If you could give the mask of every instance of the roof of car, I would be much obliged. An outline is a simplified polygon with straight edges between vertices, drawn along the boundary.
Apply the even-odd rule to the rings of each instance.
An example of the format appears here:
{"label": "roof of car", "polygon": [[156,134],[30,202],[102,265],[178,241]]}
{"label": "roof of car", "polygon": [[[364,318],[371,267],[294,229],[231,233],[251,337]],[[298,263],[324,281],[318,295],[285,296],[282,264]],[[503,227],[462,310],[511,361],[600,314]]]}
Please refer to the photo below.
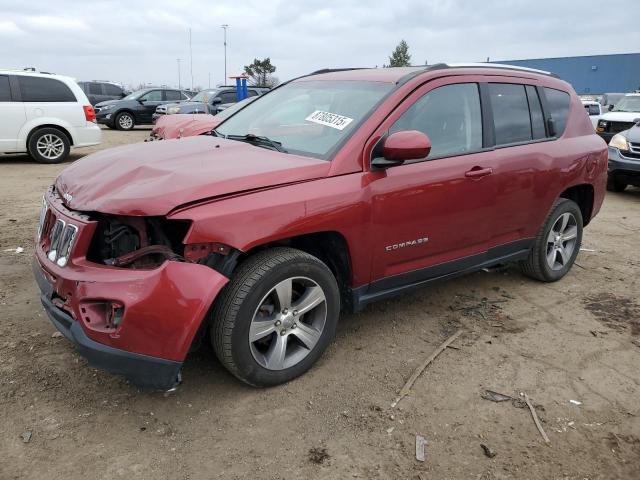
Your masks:
{"label": "roof of car", "polygon": [[502,64],[484,63],[442,63],[426,66],[399,67],[387,68],[359,68],[329,69],[319,70],[301,78],[298,80],[339,80],[362,81],[373,81],[389,83],[398,83],[405,79],[411,78],[424,72],[447,69],[469,69],[498,70],[502,71],[507,70],[518,72],[539,74],[557,77],[551,72],[523,67]]}

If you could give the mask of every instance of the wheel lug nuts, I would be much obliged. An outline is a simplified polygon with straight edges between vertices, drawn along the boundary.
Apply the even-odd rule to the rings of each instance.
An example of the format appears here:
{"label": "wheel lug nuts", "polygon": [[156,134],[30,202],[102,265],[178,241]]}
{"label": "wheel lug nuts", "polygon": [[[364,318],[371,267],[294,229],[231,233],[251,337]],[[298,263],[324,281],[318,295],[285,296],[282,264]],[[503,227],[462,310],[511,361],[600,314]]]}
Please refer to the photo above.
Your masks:
{"label": "wheel lug nuts", "polygon": [[298,315],[298,311],[296,310],[294,310],[293,313],[294,316],[297,316]]}
{"label": "wheel lug nuts", "polygon": [[288,309],[286,308],[282,310],[282,313],[286,315],[288,313]]}
{"label": "wheel lug nuts", "polygon": [[286,329],[285,331],[284,329],[280,331],[280,335],[283,336],[286,334]]}
{"label": "wheel lug nuts", "polygon": [[297,328],[297,324],[295,323],[293,323],[292,328],[293,329]]}
{"label": "wheel lug nuts", "polygon": [[281,325],[281,321],[279,320],[278,319],[275,323],[275,326],[279,326]]}

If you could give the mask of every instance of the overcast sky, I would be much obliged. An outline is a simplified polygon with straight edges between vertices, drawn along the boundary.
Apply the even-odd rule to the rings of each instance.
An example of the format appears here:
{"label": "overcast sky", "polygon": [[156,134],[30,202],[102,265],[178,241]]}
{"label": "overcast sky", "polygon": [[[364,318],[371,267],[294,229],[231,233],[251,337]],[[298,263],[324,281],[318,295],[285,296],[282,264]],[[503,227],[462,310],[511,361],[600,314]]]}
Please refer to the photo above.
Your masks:
{"label": "overcast sky", "polygon": [[181,59],[182,86],[191,86],[188,29],[192,29],[194,86],[208,86],[210,73],[212,86],[222,82],[224,76],[222,23],[228,24],[228,75],[238,73],[255,58],[270,57],[281,81],[321,68],[353,66],[382,66],[401,38],[408,42],[413,64],[484,61],[488,57],[495,60],[632,52],[640,51],[640,1],[540,0],[467,0],[301,0],[297,1],[259,0],[170,1],[160,0],[107,1],[45,0],[0,0],[0,68],[33,66],[39,69],[72,76],[79,80],[106,79],[133,85],[142,83],[178,85],[177,58]]}

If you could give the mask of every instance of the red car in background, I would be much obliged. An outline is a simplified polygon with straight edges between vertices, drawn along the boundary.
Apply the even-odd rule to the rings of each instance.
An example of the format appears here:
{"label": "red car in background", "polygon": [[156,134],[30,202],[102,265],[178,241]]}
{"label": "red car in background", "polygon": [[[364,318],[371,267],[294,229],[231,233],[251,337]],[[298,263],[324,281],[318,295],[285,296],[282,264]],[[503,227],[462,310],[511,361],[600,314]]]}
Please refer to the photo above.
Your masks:
{"label": "red car in background", "polygon": [[[311,368],[332,341],[341,311],[358,311],[371,302],[500,263],[517,261],[526,275],[544,283],[563,279],[578,256],[584,227],[598,212],[604,199],[607,171],[607,146],[593,128],[572,86],[547,72],[491,64],[440,66],[322,71],[283,84],[223,121],[208,135],[120,147],[89,155],[67,167],[44,194],[33,265],[43,305],[53,323],[93,365],[126,377],[137,386],[168,390],[178,384],[185,356],[204,338],[209,338],[221,363],[236,377],[252,386],[270,386],[291,380]],[[210,129],[213,119],[204,119],[201,126]]]}
{"label": "red car in background", "polygon": [[217,127],[221,122],[246,106],[259,97],[251,97],[236,103],[230,104],[219,113],[215,115],[205,114],[181,114],[163,115],[158,118],[147,141],[164,140],[194,136],[207,133]]}

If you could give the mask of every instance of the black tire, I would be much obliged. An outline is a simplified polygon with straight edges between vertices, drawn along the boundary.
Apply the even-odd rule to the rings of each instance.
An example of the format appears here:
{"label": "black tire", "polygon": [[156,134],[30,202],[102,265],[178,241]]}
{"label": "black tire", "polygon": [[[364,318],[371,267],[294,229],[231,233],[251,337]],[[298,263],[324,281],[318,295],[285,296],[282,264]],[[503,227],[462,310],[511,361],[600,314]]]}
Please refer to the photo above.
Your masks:
{"label": "black tire", "polygon": [[613,175],[609,174],[607,178],[607,183],[606,187],[608,191],[615,192],[621,192],[625,190],[627,186],[628,185],[618,180],[615,175]]}
{"label": "black tire", "polygon": [[[560,198],[555,203],[548,216],[535,239],[534,245],[529,254],[527,260],[520,262],[520,267],[524,274],[532,278],[545,282],[554,282],[561,279],[571,268],[579,252],[583,231],[583,220],[581,211],[578,205],[570,199]],[[556,270],[552,269],[547,261],[548,247],[548,238],[552,229],[560,217],[566,213],[571,214],[575,220],[577,229],[576,242],[569,258],[562,267]]]}
{"label": "black tire", "polygon": [[[334,337],[340,310],[340,295],[336,280],[329,268],[317,258],[306,253],[292,248],[278,247],[257,253],[240,265],[215,302],[211,314],[211,339],[214,350],[221,363],[237,378],[250,385],[258,387],[268,387],[287,382],[303,374],[317,361]],[[277,370],[267,369],[254,358],[249,341],[249,330],[254,314],[266,296],[278,283],[292,277],[306,277],[321,287],[326,299],[326,320],[318,341],[302,360],[288,368]]]}
{"label": "black tire", "polygon": [[127,112],[120,112],[115,117],[114,124],[116,129],[124,131],[128,131],[133,129],[135,125],[135,118],[131,113]]}
{"label": "black tire", "polygon": [[[70,151],[70,141],[66,134],[61,130],[54,128],[42,128],[34,132],[30,137],[28,143],[28,150],[31,157],[38,163],[51,164],[60,163],[67,159]],[[47,145],[51,145],[51,149],[47,149]]]}

